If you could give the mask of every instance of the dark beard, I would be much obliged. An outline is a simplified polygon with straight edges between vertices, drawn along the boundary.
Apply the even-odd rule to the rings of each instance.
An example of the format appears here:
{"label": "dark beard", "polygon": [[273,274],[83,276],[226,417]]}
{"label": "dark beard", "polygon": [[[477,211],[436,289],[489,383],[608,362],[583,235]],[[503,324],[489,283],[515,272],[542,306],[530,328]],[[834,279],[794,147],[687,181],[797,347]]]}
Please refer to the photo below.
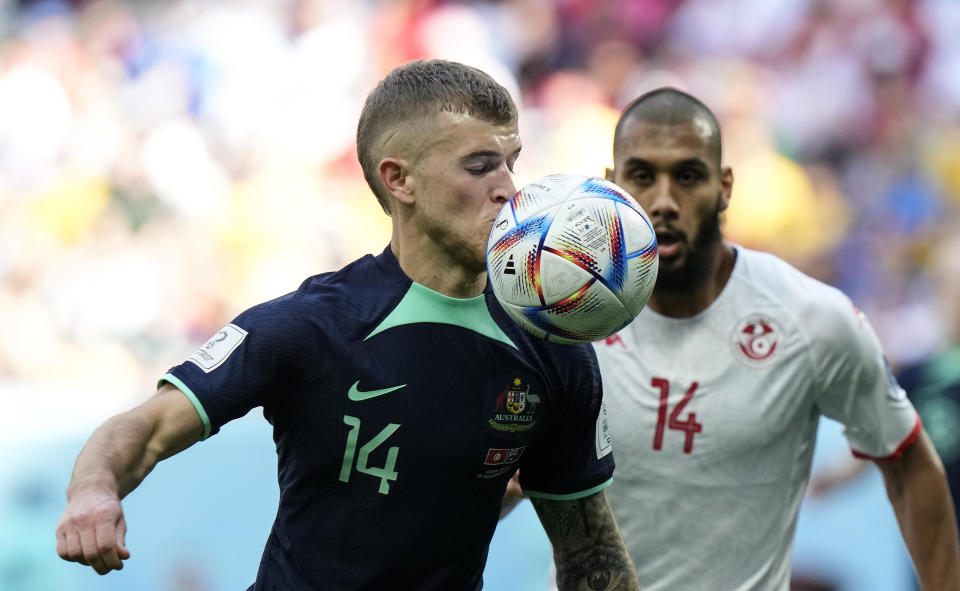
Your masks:
{"label": "dark beard", "polygon": [[720,216],[719,207],[700,226],[695,237],[692,247],[683,263],[678,267],[667,269],[660,267],[654,289],[661,292],[685,292],[690,291],[704,284],[709,277],[715,245],[722,241]]}

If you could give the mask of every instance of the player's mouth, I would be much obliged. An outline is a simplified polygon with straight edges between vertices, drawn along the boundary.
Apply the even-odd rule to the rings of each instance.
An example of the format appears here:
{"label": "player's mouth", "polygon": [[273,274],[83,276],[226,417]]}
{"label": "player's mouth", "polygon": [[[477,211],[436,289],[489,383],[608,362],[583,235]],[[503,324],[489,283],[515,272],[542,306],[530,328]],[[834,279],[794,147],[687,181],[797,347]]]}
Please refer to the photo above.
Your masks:
{"label": "player's mouth", "polygon": [[656,236],[658,248],[658,254],[661,259],[669,259],[679,255],[681,246],[683,242],[683,237],[682,233],[676,231],[664,229],[657,229]]}

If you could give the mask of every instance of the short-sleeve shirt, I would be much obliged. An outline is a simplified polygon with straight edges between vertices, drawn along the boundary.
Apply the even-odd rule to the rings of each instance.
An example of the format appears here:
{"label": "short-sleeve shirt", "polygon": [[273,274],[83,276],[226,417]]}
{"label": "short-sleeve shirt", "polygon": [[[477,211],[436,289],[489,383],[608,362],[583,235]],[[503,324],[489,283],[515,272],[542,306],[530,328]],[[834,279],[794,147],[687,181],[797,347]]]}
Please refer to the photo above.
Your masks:
{"label": "short-sleeve shirt", "polygon": [[611,434],[618,451],[617,479],[607,492],[636,566],[642,588],[658,590],[788,590],[791,546],[798,512],[809,476],[817,425],[822,414],[841,422],[855,456],[892,458],[913,442],[921,430],[917,414],[892,376],[876,336],[862,313],[839,291],[809,277],[774,256],[738,247],[735,265],[727,285],[709,307],[694,317],[674,319],[645,308],[630,326],[596,346],[604,382]]}
{"label": "short-sleeve shirt", "polygon": [[613,461],[603,427],[602,387],[592,347],[557,345],[529,336],[508,318],[489,290],[469,300],[450,298],[409,280],[388,247],[380,256],[366,256],[340,270],[307,279],[297,291],[245,311],[201,347],[197,353],[162,377],[187,395],[204,421],[205,437],[259,405],[271,423],[278,456],[279,509],[252,589],[480,589],[488,544],[496,524],[507,479],[519,468],[523,487],[529,495],[572,500],[604,489],[612,479]]}

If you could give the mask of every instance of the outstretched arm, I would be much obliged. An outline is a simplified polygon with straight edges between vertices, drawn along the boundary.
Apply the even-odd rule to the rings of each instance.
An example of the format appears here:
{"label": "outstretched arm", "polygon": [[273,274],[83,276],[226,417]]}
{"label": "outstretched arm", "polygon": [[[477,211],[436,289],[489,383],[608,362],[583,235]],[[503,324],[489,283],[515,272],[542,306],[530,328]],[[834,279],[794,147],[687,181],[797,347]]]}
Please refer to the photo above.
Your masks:
{"label": "outstretched arm", "polygon": [[61,558],[90,566],[100,575],[121,567],[130,554],[125,545],[126,526],[120,500],[135,488],[159,461],[180,452],[199,440],[203,432],[202,421],[189,400],[173,386],[166,384],[152,397],[138,407],[109,419],[95,430],[79,454],[66,493],[68,503],[57,527],[57,550]]}
{"label": "outstretched arm", "polygon": [[603,491],[577,500],[548,500],[540,498],[530,499],[552,544],[557,572],[557,584],[560,591],[584,590],[595,591],[620,590],[639,590],[636,572],[607,500]]}
{"label": "outstretched arm", "polygon": [[931,442],[925,432],[921,432],[920,439],[899,458],[877,462],[884,478],[888,495],[892,504],[906,545],[913,560],[921,587],[926,591],[953,590],[960,589],[960,549],[953,505],[946,480],[944,468]]}

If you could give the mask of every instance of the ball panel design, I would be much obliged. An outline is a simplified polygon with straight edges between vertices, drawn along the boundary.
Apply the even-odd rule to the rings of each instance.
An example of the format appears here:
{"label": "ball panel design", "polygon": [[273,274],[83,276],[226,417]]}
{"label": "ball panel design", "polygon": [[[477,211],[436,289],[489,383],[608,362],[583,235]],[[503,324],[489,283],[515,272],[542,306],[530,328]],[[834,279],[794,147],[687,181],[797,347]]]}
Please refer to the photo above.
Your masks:
{"label": "ball panel design", "polygon": [[543,305],[553,304],[567,298],[595,278],[590,271],[561,253],[552,252],[545,248],[541,253],[540,260],[540,269],[541,277],[550,277],[548,282],[541,282],[543,297]]}
{"label": "ball panel design", "polygon": [[636,201],[625,191],[610,181],[595,177],[591,177],[586,179],[577,189],[578,194],[597,196],[627,205],[639,212],[643,210]]}
{"label": "ball panel design", "polygon": [[500,213],[493,223],[488,241],[488,258],[492,249],[504,236],[512,231],[517,225],[516,221],[510,209],[509,203],[502,208]]}
{"label": "ball panel design", "polygon": [[543,215],[526,220],[516,226],[497,241],[487,254],[488,273],[494,285],[494,292],[512,303],[520,305],[539,305],[543,304],[540,288],[540,275],[538,269],[538,254],[543,240],[549,229],[551,216]]}
{"label": "ball panel design", "polygon": [[522,326],[533,334],[554,342],[565,343],[576,343],[591,342],[604,338],[623,327],[633,318],[620,303],[616,296],[598,281],[592,281],[566,298],[553,304],[537,307],[517,306],[502,302],[505,310]]}
{"label": "ball panel design", "polygon": [[629,284],[622,293],[621,302],[634,317],[644,308],[653,290],[656,280],[658,269],[657,243],[655,241],[646,248],[629,256],[627,260]]}
{"label": "ball panel design", "polygon": [[615,204],[609,200],[586,197],[570,199],[558,207],[557,223],[544,242],[544,249],[558,253],[588,270],[599,280],[615,291],[622,289],[626,278],[626,258],[625,239],[621,220]]}
{"label": "ball panel design", "polygon": [[638,205],[636,209],[628,203],[617,203],[618,213],[623,225],[624,247],[626,253],[632,254],[648,249],[651,245],[656,246],[655,232],[649,219]]}
{"label": "ball panel design", "polygon": [[525,219],[557,204],[568,198],[578,186],[589,178],[585,176],[573,175],[552,175],[526,185],[515,194],[508,205],[516,221]]}

